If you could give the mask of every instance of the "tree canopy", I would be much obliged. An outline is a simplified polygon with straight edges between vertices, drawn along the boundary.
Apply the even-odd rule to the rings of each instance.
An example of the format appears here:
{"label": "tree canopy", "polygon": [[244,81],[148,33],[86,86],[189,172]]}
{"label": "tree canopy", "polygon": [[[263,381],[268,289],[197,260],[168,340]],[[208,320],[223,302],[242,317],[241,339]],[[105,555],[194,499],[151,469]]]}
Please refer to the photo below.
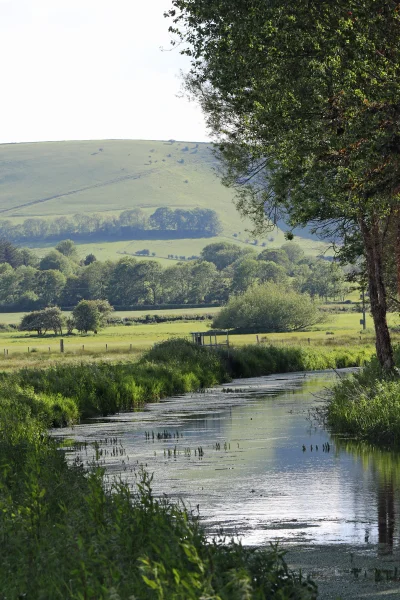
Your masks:
{"label": "tree canopy", "polygon": [[213,326],[218,328],[235,329],[262,332],[284,332],[302,330],[320,322],[322,318],[317,306],[311,299],[309,295],[296,292],[290,286],[268,282],[270,283],[250,287],[245,293],[231,297],[226,307],[221,310],[214,320]]}
{"label": "tree canopy", "polygon": [[400,16],[397,2],[378,3],[374,0],[299,0],[295,2],[254,0],[173,0],[173,7],[167,14],[172,20],[171,31],[178,36],[183,52],[191,57],[191,68],[186,80],[187,88],[201,103],[209,126],[218,144],[218,152],[225,165],[224,183],[237,189],[237,206],[242,212],[251,216],[259,229],[283,219],[292,226],[311,224],[323,234],[343,244],[346,250],[361,239],[367,267],[372,314],[374,318],[378,359],[385,368],[393,368],[393,354],[386,319],[387,306],[386,291],[382,276],[383,257],[381,249],[391,220],[400,223],[400,108],[399,99],[400,44]]}

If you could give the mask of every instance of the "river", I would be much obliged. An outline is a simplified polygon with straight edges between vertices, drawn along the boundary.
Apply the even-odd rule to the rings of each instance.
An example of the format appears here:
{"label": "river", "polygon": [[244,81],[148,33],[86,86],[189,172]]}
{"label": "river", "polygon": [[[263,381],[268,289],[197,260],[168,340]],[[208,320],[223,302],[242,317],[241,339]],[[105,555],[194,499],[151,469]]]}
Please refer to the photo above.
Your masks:
{"label": "river", "polygon": [[237,380],[201,393],[189,394],[147,405],[143,410],[94,420],[62,431],[62,436],[86,443],[83,447],[73,446],[67,451],[70,458],[90,462],[95,454],[111,476],[120,476],[134,485],[141,467],[154,474],[153,487],[155,495],[165,495],[174,500],[181,499],[200,518],[210,536],[222,528],[227,536],[238,536],[247,545],[262,545],[278,539],[287,544],[346,544],[370,548],[377,545],[389,551],[398,544],[398,510],[400,462],[397,455],[332,437],[312,419],[313,410],[322,405],[327,386],[344,373],[324,372],[295,373]]}

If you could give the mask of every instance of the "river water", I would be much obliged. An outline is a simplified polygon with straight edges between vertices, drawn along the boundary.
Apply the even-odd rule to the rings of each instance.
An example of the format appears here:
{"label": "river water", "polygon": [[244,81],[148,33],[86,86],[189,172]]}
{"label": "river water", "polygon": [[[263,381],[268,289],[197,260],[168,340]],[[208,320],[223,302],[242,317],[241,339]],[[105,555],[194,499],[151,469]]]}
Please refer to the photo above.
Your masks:
{"label": "river water", "polygon": [[190,394],[147,405],[141,412],[125,413],[79,425],[62,431],[63,437],[86,443],[83,447],[71,447],[68,453],[71,459],[80,458],[85,464],[91,461],[96,451],[99,462],[105,466],[110,476],[119,476],[134,485],[141,467],[154,474],[153,489],[155,494],[182,500],[201,520],[210,534],[216,534],[222,528],[228,537],[239,536],[246,545],[262,545],[274,540],[302,544],[330,544],[341,543],[370,546],[378,543],[390,548],[398,544],[397,518],[400,494],[400,461],[397,455],[332,437],[312,419],[313,410],[322,406],[326,389],[338,376],[335,372],[296,373],[238,380],[202,393]]}

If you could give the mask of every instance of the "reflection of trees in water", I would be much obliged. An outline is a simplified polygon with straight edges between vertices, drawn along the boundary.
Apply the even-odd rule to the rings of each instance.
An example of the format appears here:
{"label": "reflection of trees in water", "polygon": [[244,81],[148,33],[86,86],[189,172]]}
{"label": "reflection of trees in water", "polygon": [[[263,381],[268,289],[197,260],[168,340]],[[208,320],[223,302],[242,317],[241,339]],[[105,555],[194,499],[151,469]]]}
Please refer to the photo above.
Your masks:
{"label": "reflection of trees in water", "polygon": [[378,542],[392,549],[393,548],[395,521],[395,495],[393,477],[388,481],[379,481],[378,486]]}
{"label": "reflection of trees in water", "polygon": [[[394,545],[396,518],[399,512],[400,498],[400,453],[380,450],[366,443],[362,443],[349,440],[344,440],[336,439],[336,449],[345,451],[359,459],[364,469],[372,474],[377,498],[378,542],[383,552],[392,551]],[[367,529],[365,540],[368,541],[369,536],[369,532]]]}

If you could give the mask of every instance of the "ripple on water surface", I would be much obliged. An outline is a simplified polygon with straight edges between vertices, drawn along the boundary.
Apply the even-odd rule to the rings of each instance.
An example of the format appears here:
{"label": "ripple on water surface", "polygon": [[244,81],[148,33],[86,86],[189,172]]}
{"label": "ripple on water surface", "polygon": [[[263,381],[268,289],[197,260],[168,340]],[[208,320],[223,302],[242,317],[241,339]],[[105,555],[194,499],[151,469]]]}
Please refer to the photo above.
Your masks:
{"label": "ripple on water surface", "polygon": [[93,457],[95,441],[98,445],[100,459],[111,475],[120,475],[133,484],[140,464],[154,474],[153,489],[155,494],[181,499],[197,513],[210,533],[215,533],[222,527],[227,535],[239,535],[245,544],[262,544],[278,539],[296,543],[325,543],[344,542],[356,544],[384,543],[395,544],[398,537],[395,516],[398,510],[400,461],[396,455],[333,439],[309,418],[311,411],[321,404],[324,390],[337,376],[331,372],[299,373],[239,380],[205,392],[167,399],[156,404],[150,404],[141,412],[119,414],[105,419],[92,421],[63,431],[63,436],[90,443],[85,450],[75,450],[69,455],[87,461]]}

